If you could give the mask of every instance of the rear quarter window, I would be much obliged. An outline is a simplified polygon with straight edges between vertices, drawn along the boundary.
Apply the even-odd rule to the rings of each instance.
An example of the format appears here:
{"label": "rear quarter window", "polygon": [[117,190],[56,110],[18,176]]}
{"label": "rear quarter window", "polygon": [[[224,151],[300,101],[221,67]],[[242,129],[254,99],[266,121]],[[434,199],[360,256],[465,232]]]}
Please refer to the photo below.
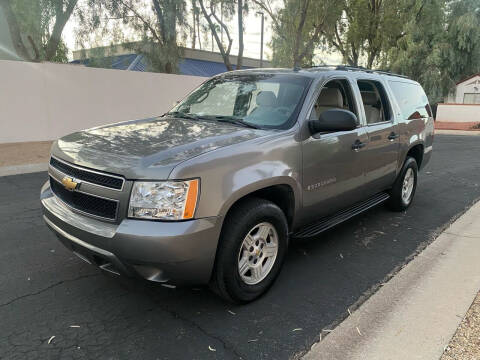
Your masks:
{"label": "rear quarter window", "polygon": [[417,84],[399,81],[388,81],[401,111],[403,118],[409,120],[424,118],[427,118],[431,116],[431,111],[427,97],[421,86]]}

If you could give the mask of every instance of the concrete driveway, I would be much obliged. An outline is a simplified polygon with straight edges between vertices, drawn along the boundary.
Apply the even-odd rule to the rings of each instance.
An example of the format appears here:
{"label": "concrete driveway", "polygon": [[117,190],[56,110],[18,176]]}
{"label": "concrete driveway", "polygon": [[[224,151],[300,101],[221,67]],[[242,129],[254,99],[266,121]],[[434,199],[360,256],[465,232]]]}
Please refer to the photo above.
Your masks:
{"label": "concrete driveway", "polygon": [[203,287],[171,289],[152,284],[107,276],[78,259],[64,248],[42,222],[38,197],[40,188],[47,176],[45,172],[0,178],[0,358],[16,359],[37,358],[176,359],[283,359],[299,357],[317,340],[322,329],[331,329],[346,316],[347,312],[360,304],[420,250],[430,243],[442,229],[480,197],[480,144],[478,137],[438,135],[435,141],[432,162],[422,171],[414,203],[406,213],[393,213],[380,206],[341,225],[317,238],[294,244],[279,279],[268,294],[254,303],[239,307],[224,303]]}

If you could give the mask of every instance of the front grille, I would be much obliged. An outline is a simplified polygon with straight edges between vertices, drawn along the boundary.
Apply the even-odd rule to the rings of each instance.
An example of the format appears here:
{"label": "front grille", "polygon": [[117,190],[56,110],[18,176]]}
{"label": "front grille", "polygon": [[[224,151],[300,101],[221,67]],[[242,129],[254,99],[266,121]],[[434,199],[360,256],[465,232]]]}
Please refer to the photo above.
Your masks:
{"label": "front grille", "polygon": [[50,161],[50,165],[69,176],[91,183],[118,190],[122,189],[124,179],[120,178],[98,173],[68,165],[68,164],[51,157]]}
{"label": "front grille", "polygon": [[101,198],[76,191],[71,191],[67,190],[59,183],[50,176],[50,185],[53,192],[58,198],[68,205],[77,210],[96,216],[113,220],[115,220],[116,217],[118,202]]}

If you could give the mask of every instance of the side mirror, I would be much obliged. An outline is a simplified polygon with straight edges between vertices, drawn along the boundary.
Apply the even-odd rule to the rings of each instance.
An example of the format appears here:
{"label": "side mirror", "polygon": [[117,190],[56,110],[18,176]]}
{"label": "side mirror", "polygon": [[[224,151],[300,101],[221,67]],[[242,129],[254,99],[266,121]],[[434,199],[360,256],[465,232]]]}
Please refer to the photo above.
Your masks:
{"label": "side mirror", "polygon": [[348,131],[353,130],[357,127],[358,123],[357,118],[355,114],[347,110],[341,109],[329,109],[321,113],[318,120],[311,120],[308,122],[309,128],[312,134],[323,132]]}

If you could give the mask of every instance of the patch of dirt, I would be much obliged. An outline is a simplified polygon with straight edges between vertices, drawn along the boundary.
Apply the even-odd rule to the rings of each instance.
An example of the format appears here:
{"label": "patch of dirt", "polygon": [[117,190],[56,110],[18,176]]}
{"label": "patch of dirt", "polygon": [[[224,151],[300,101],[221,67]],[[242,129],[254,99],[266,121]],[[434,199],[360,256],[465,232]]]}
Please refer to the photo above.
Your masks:
{"label": "patch of dirt", "polygon": [[0,144],[0,167],[4,166],[8,166],[32,164],[44,163],[48,162],[52,141],[43,141],[41,142],[30,142],[12,143]]}
{"label": "patch of dirt", "polygon": [[480,292],[479,292],[463,320],[449,344],[446,348],[440,360],[476,360],[480,359]]}
{"label": "patch of dirt", "polygon": [[474,131],[479,129],[478,125],[480,124],[480,123],[476,122],[454,122],[436,121],[435,124],[435,129],[438,130],[470,130]]}

